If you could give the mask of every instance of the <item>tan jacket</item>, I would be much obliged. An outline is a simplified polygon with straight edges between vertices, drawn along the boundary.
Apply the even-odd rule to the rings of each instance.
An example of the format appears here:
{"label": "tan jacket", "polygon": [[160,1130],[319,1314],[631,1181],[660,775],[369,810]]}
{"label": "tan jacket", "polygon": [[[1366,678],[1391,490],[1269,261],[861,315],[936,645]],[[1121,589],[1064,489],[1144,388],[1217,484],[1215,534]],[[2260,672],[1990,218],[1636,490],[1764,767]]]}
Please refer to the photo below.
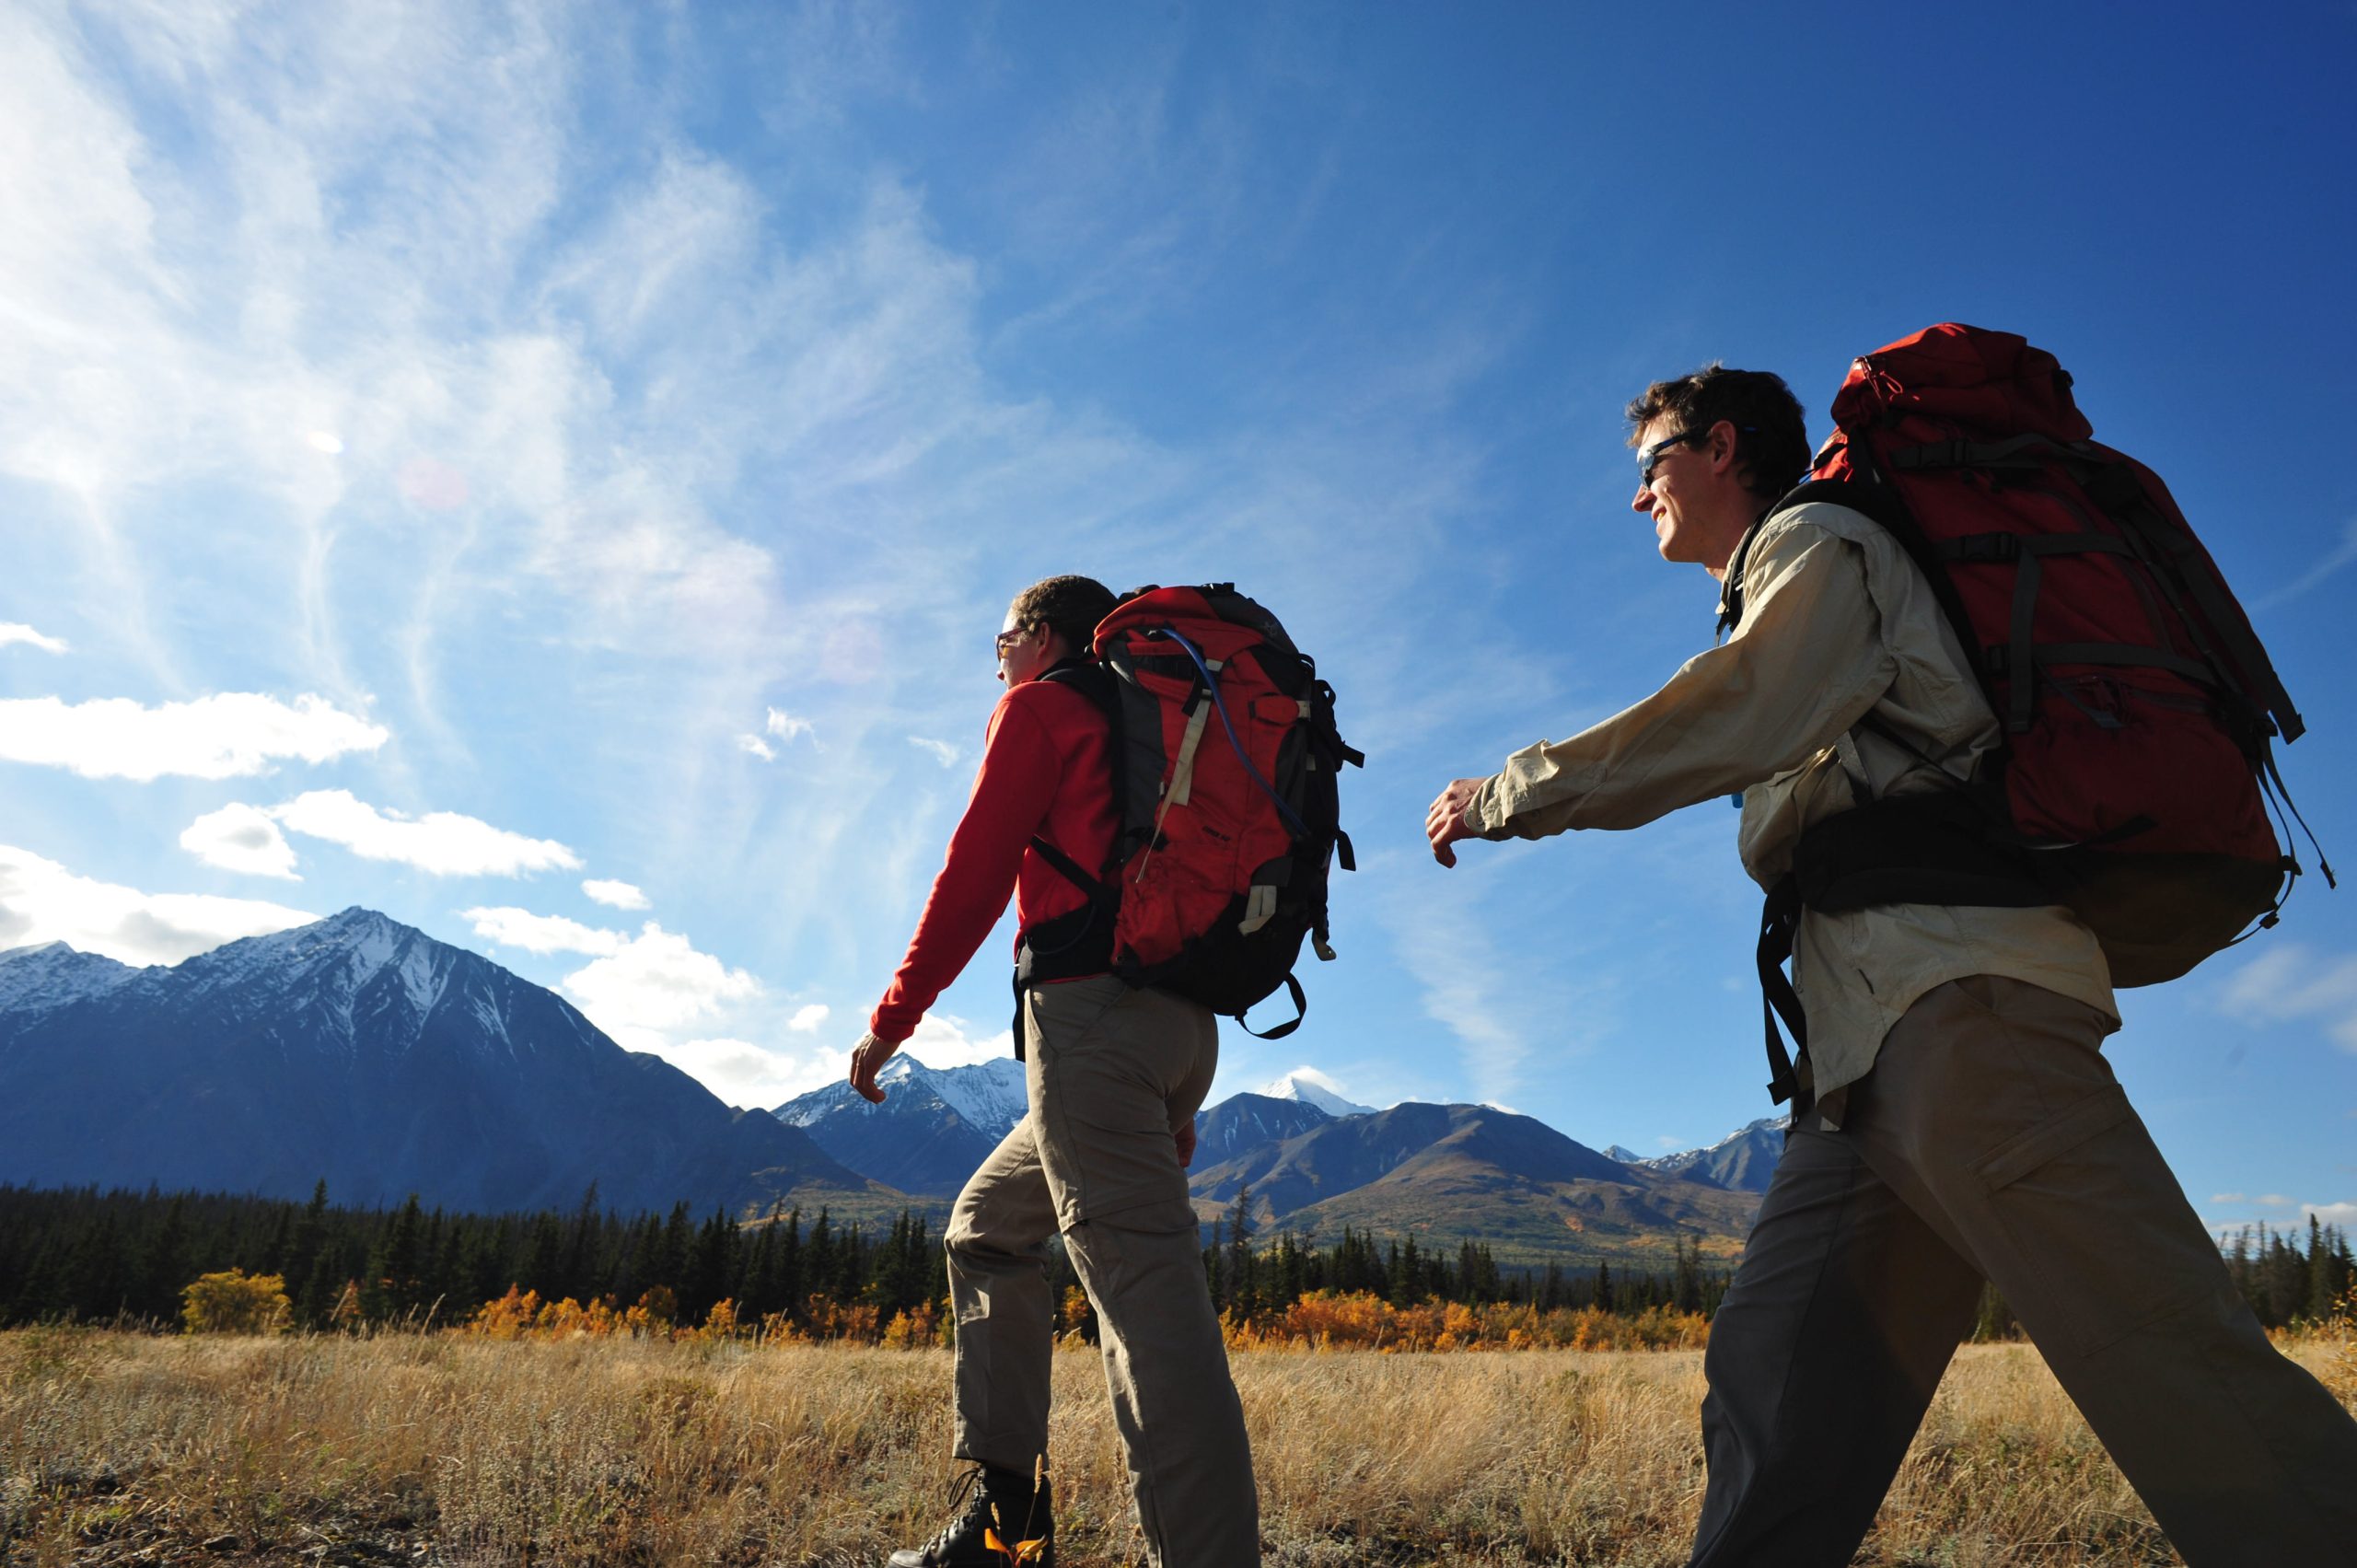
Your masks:
{"label": "tan jacket", "polygon": [[[1759,532],[1743,564],[1744,619],[1725,643],[1693,657],[1652,697],[1567,740],[1525,748],[1479,791],[1468,817],[1487,836],[1537,838],[1577,828],[1632,829],[1687,805],[1742,791],[1739,850],[1747,871],[1765,889],[1782,877],[1802,830],[1866,799],[1943,787],[1935,771],[1892,741],[1856,726],[1868,713],[1958,780],[1968,777],[2001,733],[1924,577],[1886,529],[1850,509],[1817,502],[1793,509]],[[2095,1006],[2119,1023],[2106,961],[2094,934],[2067,910],[1898,904],[1841,914],[1805,912],[1794,941],[1794,981],[1806,1012],[1815,1089],[1822,1099],[1865,1074],[1888,1028],[1933,986],[1978,973],[2021,980]]]}

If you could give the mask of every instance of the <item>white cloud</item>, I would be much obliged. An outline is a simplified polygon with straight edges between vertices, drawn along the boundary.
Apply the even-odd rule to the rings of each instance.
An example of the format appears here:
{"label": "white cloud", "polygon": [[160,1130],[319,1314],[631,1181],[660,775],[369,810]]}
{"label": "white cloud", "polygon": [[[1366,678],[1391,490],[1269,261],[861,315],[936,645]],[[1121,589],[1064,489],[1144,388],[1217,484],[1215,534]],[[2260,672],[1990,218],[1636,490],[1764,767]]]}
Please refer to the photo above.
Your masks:
{"label": "white cloud", "polygon": [[70,705],[54,697],[0,700],[0,758],[64,767],[85,777],[151,781],[164,774],[215,779],[270,772],[276,759],[292,758],[317,764],[353,751],[374,751],[389,738],[389,732],[313,694],[299,695],[292,705],[259,693],[225,693],[151,708],[128,699],[100,699]]}
{"label": "white cloud", "polygon": [[1655,1141],[1657,1146],[1667,1152],[1675,1152],[1685,1146],[1680,1139],[1670,1135],[1656,1135]]}
{"label": "white cloud", "polygon": [[2213,1194],[2211,1199],[2211,1202],[2222,1204],[2242,1203],[2248,1201],[2247,1195],[2239,1191]]}
{"label": "white cloud", "polygon": [[797,738],[809,737],[816,745],[814,726],[810,720],[794,715],[783,710],[772,707],[766,712],[765,728],[769,735],[789,743]]}
{"label": "white cloud", "polygon": [[2351,519],[2343,525],[2339,547],[2315,563],[2296,580],[2262,597],[2255,602],[2253,609],[2267,610],[2303,595],[2357,561],[2357,519]]}
{"label": "white cloud", "polygon": [[268,902],[203,895],[153,894],[78,876],[59,864],[14,846],[0,845],[0,948],[64,940],[77,949],[139,965],[174,963],[232,940],[280,931],[317,921],[313,913]]}
{"label": "white cloud", "polygon": [[2302,1222],[2311,1217],[2325,1225],[2357,1228],[2357,1202],[2343,1202],[2325,1204],[2302,1204]]}
{"label": "white cloud", "polygon": [[1270,1086],[1282,1088],[1284,1077],[1306,1082],[1344,1099],[1352,1098],[1341,1083],[1329,1074],[1314,1066],[1304,1064],[1293,1069]]}
{"label": "white cloud", "polygon": [[974,1037],[966,1019],[933,1012],[921,1020],[903,1048],[932,1068],[941,1068],[979,1063],[1013,1055],[1012,1028],[1002,1028],[993,1035]]}
{"label": "white cloud", "polygon": [[179,837],[179,845],[207,864],[248,874],[297,880],[296,854],[273,819],[264,810],[248,804],[234,803],[197,818]]}
{"label": "white cloud", "polygon": [[270,813],[290,830],[343,845],[363,858],[405,864],[436,876],[512,876],[546,869],[578,869],[583,862],[563,842],[529,838],[454,812],[431,812],[417,818],[372,807],[342,789],[308,792]]}
{"label": "white cloud", "polygon": [[771,1051],[749,1041],[728,1037],[648,1044],[638,1048],[657,1055],[694,1077],[727,1103],[740,1108],[770,1109],[841,1075],[845,1066],[836,1054],[821,1051],[789,1054]]}
{"label": "white cloud", "polygon": [[462,912],[476,935],[501,946],[536,953],[571,952],[605,957],[621,951],[629,939],[621,934],[586,925],[564,917],[540,915],[515,907],[476,907]]}
{"label": "white cloud", "polygon": [[628,911],[644,910],[650,907],[650,900],[638,887],[619,879],[585,879],[581,884],[582,891],[594,901],[614,908]]}
{"label": "white cloud", "polygon": [[44,634],[28,624],[0,621],[0,648],[21,643],[52,654],[63,655],[68,651],[68,645],[64,640]]}
{"label": "white cloud", "polygon": [[914,736],[908,738],[909,743],[929,753],[946,769],[954,768],[960,756],[959,749],[948,742]]}
{"label": "white cloud", "polygon": [[737,738],[738,747],[746,752],[764,761],[774,761],[776,753],[773,748],[759,736],[746,732]]}
{"label": "white cloud", "polygon": [[798,1008],[788,1020],[786,1028],[796,1032],[814,1032],[824,1023],[830,1014],[830,1008],[825,1004],[810,1004]]}
{"label": "white cloud", "polygon": [[563,986],[601,1029],[634,1050],[669,1043],[662,1032],[691,1025],[761,993],[761,983],[747,970],[727,969],[717,958],[696,950],[686,936],[664,931],[658,923],[647,922],[639,935],[564,979]]}
{"label": "white cloud", "polygon": [[2301,944],[2290,943],[2271,947],[2234,974],[2221,996],[2225,1011],[2248,1018],[2270,1023],[2317,1019],[2328,1036],[2344,1049],[2357,1053],[2357,954],[2335,958],[2317,954]]}

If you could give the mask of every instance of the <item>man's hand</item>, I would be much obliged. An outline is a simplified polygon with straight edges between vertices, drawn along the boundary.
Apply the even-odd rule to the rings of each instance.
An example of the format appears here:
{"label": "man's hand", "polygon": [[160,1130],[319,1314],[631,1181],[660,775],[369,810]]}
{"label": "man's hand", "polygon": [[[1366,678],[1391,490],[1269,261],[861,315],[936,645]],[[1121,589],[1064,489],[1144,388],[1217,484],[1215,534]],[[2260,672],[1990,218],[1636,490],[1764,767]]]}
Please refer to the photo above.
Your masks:
{"label": "man's hand", "polygon": [[1466,815],[1477,793],[1489,781],[1479,778],[1460,778],[1450,783],[1434,802],[1427,814],[1426,831],[1434,858],[1445,867],[1453,867],[1457,860],[1451,846],[1457,841],[1481,836],[1469,823]]}
{"label": "man's hand", "polygon": [[1188,1120],[1172,1130],[1179,1164],[1183,1168],[1190,1167],[1197,1142],[1197,1132],[1193,1119],[1190,1116]]}
{"label": "man's hand", "polygon": [[853,1050],[848,1077],[851,1086],[871,1103],[882,1103],[887,1098],[886,1091],[877,1086],[876,1080],[877,1072],[899,1048],[897,1043],[880,1040],[871,1032],[864,1035]]}

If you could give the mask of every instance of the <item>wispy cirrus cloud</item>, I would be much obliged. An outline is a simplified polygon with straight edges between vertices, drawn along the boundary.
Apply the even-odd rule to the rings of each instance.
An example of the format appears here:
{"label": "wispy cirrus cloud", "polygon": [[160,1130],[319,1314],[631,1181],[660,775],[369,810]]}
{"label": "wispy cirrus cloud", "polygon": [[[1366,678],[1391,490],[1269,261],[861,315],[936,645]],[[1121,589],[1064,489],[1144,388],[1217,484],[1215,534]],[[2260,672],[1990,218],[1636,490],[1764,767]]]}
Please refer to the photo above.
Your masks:
{"label": "wispy cirrus cloud", "polygon": [[2267,610],[2301,597],[2357,562],[2357,518],[2352,518],[2342,526],[2339,545],[2293,581],[2267,594],[2254,602],[2254,609]]}
{"label": "wispy cirrus cloud", "polygon": [[906,738],[911,745],[927,753],[944,769],[952,769],[957,765],[962,754],[959,748],[950,742],[911,735]]}
{"label": "wispy cirrus cloud", "polygon": [[54,655],[63,655],[68,651],[68,645],[62,639],[44,634],[28,624],[0,621],[0,647],[21,645],[31,646]]}
{"label": "wispy cirrus cloud", "polygon": [[319,919],[315,914],[270,902],[202,895],[156,893],[77,875],[60,864],[16,846],[0,845],[0,948],[63,940],[81,951],[98,953],[134,965],[172,964],[231,940],[284,930]]}
{"label": "wispy cirrus cloud", "polygon": [[146,783],[167,775],[213,780],[269,772],[282,760],[320,764],[349,753],[373,751],[389,740],[390,732],[315,694],[299,695],[291,704],[261,693],[226,693],[151,707],[129,699],[101,699],[71,704],[53,697],[0,700],[0,759],[65,768],[87,779],[120,778]]}
{"label": "wispy cirrus cloud", "polygon": [[2220,1007],[2231,1016],[2263,1022],[2314,1022],[2342,1050],[2357,1054],[2357,955],[2329,955],[2295,942],[2271,947],[2232,975],[2220,996]]}
{"label": "wispy cirrus cloud", "polygon": [[581,868],[581,858],[565,844],[500,829],[473,817],[438,810],[413,817],[365,803],[344,789],[308,792],[267,813],[292,831],[339,844],[363,858],[407,865],[436,876],[516,876],[540,870]]}

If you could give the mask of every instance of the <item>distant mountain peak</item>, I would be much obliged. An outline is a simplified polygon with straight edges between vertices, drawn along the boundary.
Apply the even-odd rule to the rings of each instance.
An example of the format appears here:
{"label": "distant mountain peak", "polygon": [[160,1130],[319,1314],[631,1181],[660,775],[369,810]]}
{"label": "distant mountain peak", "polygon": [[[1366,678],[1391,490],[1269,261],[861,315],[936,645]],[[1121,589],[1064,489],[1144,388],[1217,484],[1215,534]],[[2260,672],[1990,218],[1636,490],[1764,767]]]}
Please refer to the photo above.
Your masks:
{"label": "distant mountain peak", "polygon": [[1764,1191],[1782,1146],[1782,1133],[1789,1121],[1789,1116],[1781,1114],[1754,1121],[1710,1145],[1632,1162],[1644,1169],[1736,1191]]}
{"label": "distant mountain peak", "polygon": [[796,1097],[770,1111],[777,1120],[806,1132],[829,1155],[860,1174],[906,1191],[948,1196],[958,1191],[989,1153],[1028,1112],[1023,1063],[1008,1057],[948,1068],[934,1068],[903,1050],[889,1060],[876,1076],[887,1098],[880,1103],[869,1103],[841,1078]]}
{"label": "distant mountain peak", "polygon": [[629,1209],[768,1207],[803,1185],[868,1202],[882,1191],[824,1156],[807,1137],[758,1114],[734,1111],[670,1063],[622,1049],[562,998],[480,956],[357,906],[296,928],[228,943],[175,965],[134,969],[58,944],[0,956],[0,1182],[197,1187],[302,1195],[322,1176],[348,1201],[384,1202],[413,1190],[431,1202],[488,1212],[568,1201],[591,1180]]}
{"label": "distant mountain peak", "polygon": [[1254,1092],[1268,1098],[1302,1101],[1338,1118],[1376,1113],[1376,1108],[1351,1101],[1319,1080],[1324,1076],[1314,1069],[1305,1067],[1296,1069],[1271,1084]]}
{"label": "distant mountain peak", "polygon": [[102,955],[82,952],[62,940],[0,951],[0,1009],[15,1008],[45,1011],[107,992],[144,971]]}
{"label": "distant mountain peak", "polygon": [[37,944],[0,950],[0,964],[31,958],[45,955],[78,952],[60,938],[44,944]]}

